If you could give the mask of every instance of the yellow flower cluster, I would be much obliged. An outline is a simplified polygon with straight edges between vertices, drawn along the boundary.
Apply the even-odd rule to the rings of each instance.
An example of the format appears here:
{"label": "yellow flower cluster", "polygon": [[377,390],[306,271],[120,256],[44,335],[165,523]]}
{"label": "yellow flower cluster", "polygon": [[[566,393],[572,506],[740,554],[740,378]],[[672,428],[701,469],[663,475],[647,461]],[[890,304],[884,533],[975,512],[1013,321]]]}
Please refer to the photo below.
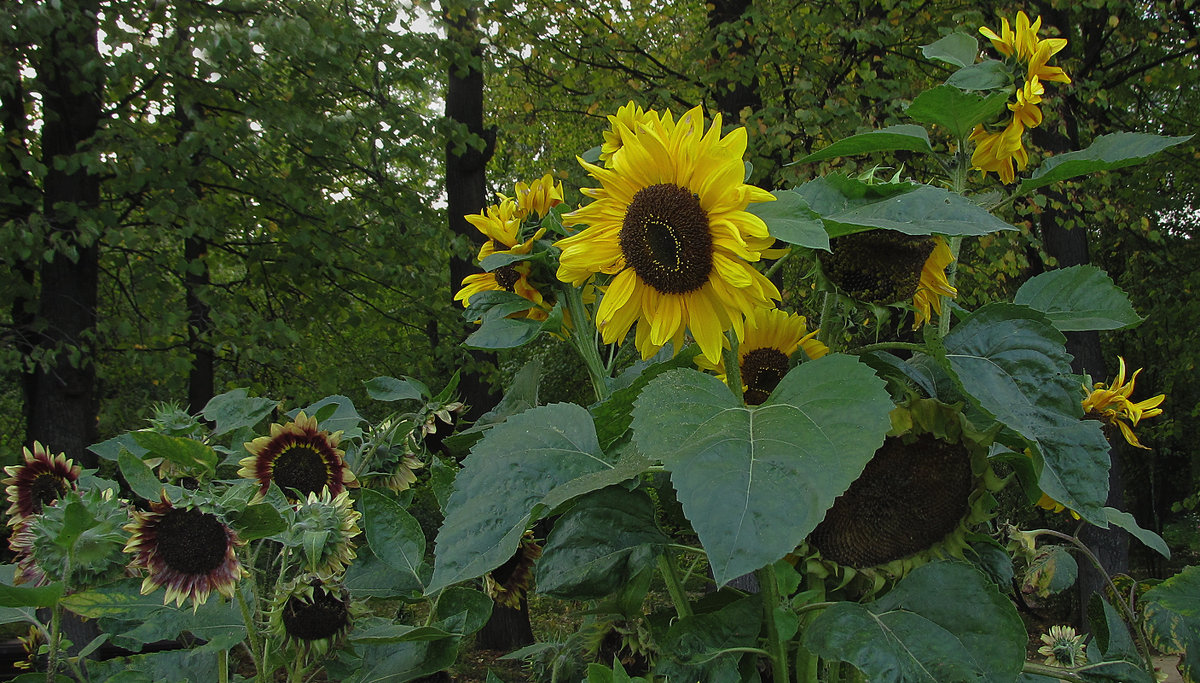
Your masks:
{"label": "yellow flower cluster", "polygon": [[1005,184],[1015,182],[1014,162],[1021,171],[1028,165],[1028,153],[1023,144],[1024,131],[1042,124],[1042,114],[1039,108],[1044,92],[1044,82],[1071,83],[1070,78],[1061,68],[1047,65],[1049,60],[1066,46],[1067,40],[1059,38],[1039,39],[1037,34],[1041,26],[1041,17],[1032,23],[1024,12],[1018,12],[1015,30],[1005,18],[999,34],[986,27],[980,27],[980,33],[989,39],[995,49],[1009,59],[1026,64],[1024,84],[1015,92],[1015,100],[1007,105],[1012,115],[1003,129],[990,130],[981,124],[970,134],[970,139],[975,145],[971,166],[985,173],[995,172]]}
{"label": "yellow flower cluster", "polygon": [[[534,234],[524,241],[520,240],[521,228],[527,219],[545,217],[554,206],[563,202],[563,188],[561,182],[556,183],[549,173],[531,183],[518,182],[515,186],[515,197],[500,196],[500,201],[477,214],[468,215],[464,218],[488,238],[477,254],[478,262],[494,254],[525,255],[531,253],[534,243],[545,234],[545,228],[538,228]],[[490,271],[466,276],[454,299],[468,306],[472,295],[485,291],[506,291],[515,293],[535,304],[522,315],[534,320],[547,320],[550,307],[543,296],[528,280],[532,265],[526,261],[518,261]]]}
{"label": "yellow flower cluster", "polygon": [[1082,402],[1086,414],[1097,417],[1108,424],[1117,426],[1128,443],[1138,448],[1150,450],[1138,441],[1133,429],[1142,419],[1160,415],[1163,411],[1158,406],[1165,400],[1165,393],[1136,403],[1130,400],[1136,378],[1141,369],[1134,372],[1126,384],[1125,379],[1125,363],[1123,358],[1119,357],[1119,371],[1111,386],[1097,382]]}

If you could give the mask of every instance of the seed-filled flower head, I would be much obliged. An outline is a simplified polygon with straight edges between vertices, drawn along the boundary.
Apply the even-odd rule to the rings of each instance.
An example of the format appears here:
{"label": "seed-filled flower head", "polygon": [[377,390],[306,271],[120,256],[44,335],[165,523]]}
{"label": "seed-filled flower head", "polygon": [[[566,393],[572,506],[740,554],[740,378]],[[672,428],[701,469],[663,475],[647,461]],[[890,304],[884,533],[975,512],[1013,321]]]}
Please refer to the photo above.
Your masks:
{"label": "seed-filled flower head", "polygon": [[887,580],[899,578],[920,564],[939,557],[959,556],[966,544],[965,535],[972,526],[989,518],[996,502],[991,494],[1004,484],[991,470],[986,456],[993,435],[979,433],[961,414],[961,405],[946,405],[931,399],[915,399],[892,410],[892,430],[854,483],[837,499],[807,541],[816,561],[848,582],[861,576],[860,589],[875,591]]}
{"label": "seed-filled flower head", "polygon": [[268,617],[270,633],[283,644],[285,649],[302,657],[324,655],[348,634],[353,625],[355,615],[348,591],[342,585],[314,576],[301,576],[285,585],[274,598]]}
{"label": "seed-filled flower head", "polygon": [[745,318],[760,308],[771,308],[780,295],[776,287],[752,266],[774,242],[763,220],[745,210],[750,203],[774,200],[769,192],[743,183],[746,130],[739,127],[722,138],[719,114],[706,131],[699,107],[675,120],[669,112],[642,122],[635,131],[621,126],[621,147],[605,168],[579,161],[601,187],[581,190],[595,201],[563,217],[566,225],[584,225],[587,229],[555,243],[562,251],[557,278],[580,287],[596,273],[614,275],[596,312],[596,323],[605,343],[621,342],[636,322],[636,346],[646,360],[668,343],[680,348],[688,331],[710,362],[719,361],[724,331],[731,329],[742,338]]}
{"label": "seed-filled flower head", "polygon": [[[811,332],[807,330],[805,317],[778,309],[761,309],[747,319],[745,338],[739,345],[739,367],[743,388],[744,401],[748,405],[758,405],[765,401],[789,370],[791,356],[801,348],[808,359],[816,359],[828,354],[829,348],[815,338],[817,330]],[[713,371],[724,380],[724,357],[720,363],[714,364],[699,356],[696,361],[699,369]]]}
{"label": "seed-filled flower head", "polygon": [[23,519],[42,512],[43,506],[53,504],[68,491],[75,490],[82,469],[62,453],[52,456],[47,448],[35,440],[32,450],[23,448],[23,461],[17,465],[4,467],[5,471],[9,476],[2,481],[6,486],[7,498],[11,505],[7,511],[9,515],[8,525],[15,526]]}
{"label": "seed-filled flower head", "polygon": [[245,478],[256,480],[260,483],[260,495],[265,495],[273,480],[290,500],[299,500],[311,493],[319,493],[328,486],[331,495],[336,496],[349,487],[358,487],[358,481],[344,461],[344,451],[338,449],[342,432],[331,433],[318,429],[317,420],[300,412],[294,420],[283,425],[272,423],[269,436],[259,437],[243,445],[251,455],[239,461],[239,475]]}
{"label": "seed-filled flower head", "polygon": [[926,264],[937,246],[935,238],[924,236],[914,236],[888,230],[872,230],[838,237],[831,242],[832,252],[817,252],[822,274],[842,292],[854,300],[877,305],[886,305],[911,300],[918,292]]}
{"label": "seed-filled flower head", "polygon": [[133,521],[125,527],[132,535],[125,547],[124,552],[134,554],[129,567],[145,570],[146,574],[141,589],[143,596],[165,587],[164,604],[174,601],[178,607],[190,599],[194,609],[205,603],[213,591],[232,599],[238,580],[248,575],[236,557],[236,547],[244,544],[234,532],[214,514],[193,506],[175,507],[163,491],[160,501],[151,502],[149,512],[132,511]]}
{"label": "seed-filled flower head", "polygon": [[515,554],[503,564],[485,575],[485,590],[496,603],[515,609],[520,608],[521,601],[526,597],[533,584],[533,570],[535,561],[542,555],[542,549],[533,538],[531,533],[526,532]]}

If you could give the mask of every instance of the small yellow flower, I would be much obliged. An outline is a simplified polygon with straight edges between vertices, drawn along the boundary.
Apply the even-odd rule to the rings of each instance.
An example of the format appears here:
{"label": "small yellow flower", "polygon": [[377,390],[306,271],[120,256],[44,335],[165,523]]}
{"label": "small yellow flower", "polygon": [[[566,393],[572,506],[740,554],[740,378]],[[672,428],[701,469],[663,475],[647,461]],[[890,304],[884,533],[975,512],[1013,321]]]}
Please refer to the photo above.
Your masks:
{"label": "small yellow flower", "polygon": [[532,213],[540,217],[546,216],[551,208],[562,203],[564,199],[563,188],[561,182],[556,183],[551,175],[547,173],[541,178],[529,184],[518,182],[515,187],[515,200],[520,216],[526,216]]}
{"label": "small yellow flower", "polygon": [[[488,239],[480,249],[476,260],[481,261],[488,256],[499,251],[518,249],[518,240],[522,219],[517,202],[513,198],[502,197],[500,203],[487,207],[484,212],[465,216],[466,220],[474,226]],[[527,253],[531,250],[533,241],[540,237],[541,232],[519,246],[520,250],[512,253]]]}
{"label": "small yellow flower", "polygon": [[1008,109],[1013,112],[1013,121],[1024,128],[1033,128],[1041,124],[1043,117],[1041,112],[1037,105],[1041,103],[1045,88],[1035,76],[1026,81],[1023,87],[1016,92],[1016,101],[1008,104]]}
{"label": "small yellow flower", "polygon": [[1041,636],[1041,640],[1044,644],[1037,652],[1046,657],[1045,663],[1049,666],[1072,668],[1082,665],[1087,661],[1084,646],[1085,636],[1077,634],[1073,627],[1056,625],[1050,627],[1049,631]]}
{"label": "small yellow flower", "polygon": [[1002,18],[1002,26],[1000,34],[998,34],[986,27],[979,28],[980,33],[989,39],[996,50],[1007,57],[1013,56],[1017,52],[1016,43],[1017,45],[1016,36],[1007,18]]}
{"label": "small yellow flower", "polygon": [[616,114],[607,116],[611,129],[603,133],[603,143],[599,159],[607,166],[612,157],[621,149],[628,138],[638,132],[641,125],[658,119],[657,114],[652,110],[646,110],[631,101],[618,109]]}
{"label": "small yellow flower", "polygon": [[913,327],[914,331],[933,318],[931,312],[935,312],[940,316],[942,312],[942,296],[953,297],[957,296],[957,290],[949,282],[945,270],[955,259],[946,241],[940,236],[935,238],[935,247],[923,266],[919,285],[913,296],[913,305],[916,310]]}
{"label": "small yellow flower", "polygon": [[1165,393],[1136,403],[1130,400],[1140,368],[1125,383],[1125,363],[1123,358],[1119,356],[1119,371],[1111,386],[1098,382],[1082,401],[1082,405],[1086,414],[1118,427],[1122,435],[1129,444],[1138,448],[1150,450],[1139,442],[1132,428],[1138,424],[1141,419],[1160,415],[1163,411],[1158,407],[1165,399]]}
{"label": "small yellow flower", "polygon": [[1022,142],[1024,127],[1013,118],[1004,129],[995,132],[986,130],[982,125],[977,126],[969,138],[976,146],[972,156],[972,168],[982,171],[984,175],[989,172],[995,172],[1005,184],[1015,183],[1014,161],[1019,169],[1024,170],[1028,164],[1028,153]]}
{"label": "small yellow flower", "polygon": [[1046,39],[1039,42],[1030,57],[1027,64],[1027,72],[1028,78],[1042,81],[1057,82],[1068,84],[1072,81],[1062,68],[1047,65],[1048,59],[1063,49],[1067,43],[1067,39]]}

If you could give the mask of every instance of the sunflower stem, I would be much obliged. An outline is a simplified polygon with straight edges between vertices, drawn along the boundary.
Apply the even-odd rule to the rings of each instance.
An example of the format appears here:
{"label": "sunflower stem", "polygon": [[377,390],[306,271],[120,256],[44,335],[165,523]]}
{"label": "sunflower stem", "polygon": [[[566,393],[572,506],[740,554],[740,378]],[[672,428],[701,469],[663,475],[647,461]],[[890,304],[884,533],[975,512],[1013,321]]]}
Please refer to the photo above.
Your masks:
{"label": "sunflower stem", "polygon": [[[795,611],[801,616],[800,625],[800,634],[812,623],[816,615],[807,613],[830,607],[835,603],[825,601],[826,595],[825,579],[810,572],[805,572],[804,577],[805,588],[811,593],[813,602],[809,602]],[[815,683],[819,682],[820,659],[815,653],[805,647],[798,637],[795,670],[797,683]]]}
{"label": "sunflower stem", "polygon": [[824,291],[823,301],[819,324],[819,330],[817,339],[828,347],[831,353],[837,351],[832,342],[832,334],[833,319],[837,312],[837,300],[836,295],[832,292]]}
{"label": "sunflower stem", "polygon": [[740,373],[739,341],[736,333],[731,328],[726,335],[729,341],[729,348],[724,351],[724,367],[727,385],[740,405],[744,400],[743,385]]}
{"label": "sunflower stem", "polygon": [[657,563],[678,616],[682,618],[693,614],[685,592],[678,576],[673,557],[667,551],[658,556]]}
{"label": "sunflower stem", "polygon": [[767,630],[767,646],[772,668],[773,680],[786,683],[789,679],[788,673],[787,650],[779,632],[776,616],[776,610],[780,608],[781,601],[775,571],[773,564],[769,564],[758,570],[758,581],[763,600],[764,614]]}
{"label": "sunflower stem", "polygon": [[1023,665],[1022,672],[1063,680],[1070,681],[1082,682],[1086,680],[1081,676],[1070,670],[1027,661]]}
{"label": "sunflower stem", "polygon": [[790,245],[787,253],[786,253],[778,259],[764,272],[764,276],[768,278],[772,277],[792,255],[795,251],[795,247]]}
{"label": "sunflower stem", "polygon": [[62,608],[60,603],[56,602],[52,609],[50,632],[50,636],[48,640],[48,657],[46,679],[47,683],[54,683],[55,675],[58,664],[58,659],[61,640],[61,630]]}
{"label": "sunflower stem", "polygon": [[879,350],[904,350],[918,352],[922,352],[927,351],[926,345],[906,342],[881,342],[864,345],[855,349],[852,351],[857,354],[861,354]]}
{"label": "sunflower stem", "polygon": [[218,683],[229,683],[229,649],[219,652],[217,656],[218,676]]}
{"label": "sunflower stem", "polygon": [[562,288],[572,327],[569,333],[569,339],[579,354],[588,372],[597,401],[603,401],[608,398],[610,392],[607,380],[608,376],[597,348],[597,331],[582,300],[582,289],[572,286]]}
{"label": "sunflower stem", "polygon": [[[964,197],[970,168],[971,157],[966,152],[966,139],[959,139],[956,152],[952,178],[952,191]],[[948,286],[953,287],[956,280],[957,267],[962,241],[961,234],[948,238],[947,243],[953,259],[947,268],[946,278]],[[938,332],[941,337],[945,337],[949,331],[952,317],[951,308],[951,297],[939,295],[941,307],[938,322]]]}
{"label": "sunflower stem", "polygon": [[[261,648],[256,625],[253,615],[241,589],[235,591],[247,633],[247,638],[250,643],[250,652],[256,672],[255,679],[261,681],[266,681],[265,673],[262,669],[265,663],[263,659],[265,652]],[[253,583],[252,575],[248,580]]]}

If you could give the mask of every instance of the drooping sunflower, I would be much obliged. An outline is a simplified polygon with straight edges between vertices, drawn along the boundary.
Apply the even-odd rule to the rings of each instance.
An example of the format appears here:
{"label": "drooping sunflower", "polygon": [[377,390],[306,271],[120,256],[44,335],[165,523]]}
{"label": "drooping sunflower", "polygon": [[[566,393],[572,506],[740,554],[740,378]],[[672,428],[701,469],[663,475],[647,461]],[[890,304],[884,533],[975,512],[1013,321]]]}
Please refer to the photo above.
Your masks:
{"label": "drooping sunflower", "polygon": [[831,252],[818,252],[818,262],[824,277],[846,295],[858,301],[879,305],[887,305],[911,299],[919,289],[925,265],[936,247],[935,239],[927,236],[913,236],[889,230],[869,230],[835,238],[831,244]]}
{"label": "drooping sunflower", "polygon": [[345,453],[338,448],[342,433],[319,430],[316,419],[306,416],[302,410],[294,420],[283,425],[271,424],[269,436],[259,437],[243,445],[251,455],[239,461],[238,475],[260,482],[260,496],[265,495],[273,480],[290,500],[299,500],[311,493],[319,493],[328,486],[330,494],[336,496],[349,487],[358,487],[358,481],[343,459]]}
{"label": "drooping sunflower", "polygon": [[991,469],[987,456],[993,434],[980,433],[962,416],[961,405],[947,405],[931,399],[912,399],[891,412],[892,429],[858,479],[837,499],[807,540],[809,567],[840,577],[845,585],[853,581],[857,590],[869,593],[931,559],[961,555],[969,528],[991,517],[996,503],[992,493],[1005,484]]}
{"label": "drooping sunflower", "polygon": [[[299,537],[303,548],[304,570],[310,574],[326,578],[341,575],[356,556],[353,538],[362,532],[357,523],[361,518],[361,513],[354,509],[347,490],[335,496],[331,496],[327,488],[319,494],[310,492],[305,500],[294,506],[293,523],[289,532]],[[307,538],[318,538],[323,540],[319,543],[303,542]]]}
{"label": "drooping sunflower", "polygon": [[519,610],[521,601],[525,598],[532,587],[534,562],[542,555],[542,548],[527,531],[515,554],[502,565],[485,575],[485,591],[498,604]]}
{"label": "drooping sunflower", "polygon": [[351,630],[355,616],[349,593],[341,584],[313,576],[301,576],[285,585],[274,598],[268,616],[268,626],[270,633],[282,643],[285,650],[303,657],[312,656],[320,657],[335,647]]}
{"label": "drooping sunflower", "polygon": [[45,505],[53,504],[68,491],[75,490],[82,469],[62,453],[52,456],[47,448],[35,440],[32,450],[23,448],[23,460],[20,464],[3,468],[9,476],[4,481],[7,497],[11,504],[7,511],[9,516],[8,525],[15,526],[24,518],[41,513]]}
{"label": "drooping sunflower", "polygon": [[565,216],[566,225],[585,225],[587,229],[555,243],[562,251],[557,278],[580,287],[596,273],[614,275],[596,312],[596,324],[605,343],[621,342],[636,322],[636,346],[646,360],[668,343],[679,349],[688,330],[708,360],[718,362],[724,332],[731,328],[742,338],[745,318],[759,308],[771,308],[780,295],[776,287],[751,265],[774,243],[763,220],[745,210],[750,203],[774,200],[769,192],[743,183],[746,129],[738,128],[722,138],[720,114],[706,131],[702,111],[697,107],[675,120],[669,112],[644,122],[634,131],[622,127],[620,151],[611,157],[607,169],[579,160],[601,187],[581,190],[595,201]]}
{"label": "drooping sunflower", "polygon": [[[819,331],[808,332],[804,316],[775,309],[760,309],[746,320],[745,340],[739,345],[740,373],[743,384],[744,401],[748,405],[757,405],[765,401],[789,369],[791,356],[799,349],[803,350],[808,359],[817,359],[830,352],[827,346],[815,338]],[[714,372],[724,380],[724,359],[714,365],[701,356],[695,360],[700,369]]]}
{"label": "drooping sunflower", "polygon": [[932,312],[942,315],[942,296],[953,297],[957,296],[957,290],[950,284],[946,274],[946,268],[954,261],[954,257],[945,239],[937,235],[934,239],[935,246],[923,265],[918,287],[911,300],[915,310],[913,329],[917,329],[924,324],[932,320]]}
{"label": "drooping sunflower", "polygon": [[1090,391],[1085,387],[1086,396],[1082,402],[1085,416],[1100,420],[1108,425],[1117,427],[1127,443],[1135,447],[1150,450],[1137,439],[1133,429],[1142,419],[1160,415],[1163,411],[1159,407],[1165,399],[1164,393],[1136,403],[1130,400],[1140,368],[1134,372],[1126,384],[1125,379],[1126,372],[1124,358],[1119,356],[1119,369],[1116,377],[1110,385],[1100,382],[1095,383]]}
{"label": "drooping sunflower", "polygon": [[132,534],[123,550],[133,555],[130,566],[147,572],[141,587],[141,594],[146,595],[165,587],[164,605],[173,601],[179,606],[190,599],[194,609],[205,603],[213,591],[232,599],[239,579],[249,575],[236,558],[236,547],[244,544],[233,530],[214,514],[195,506],[177,507],[170,501],[164,490],[159,501],[150,502],[150,511],[132,511],[133,521],[124,528]]}
{"label": "drooping sunflower", "polygon": [[[465,308],[470,305],[470,298],[476,294],[486,291],[506,291],[518,295],[534,304],[527,310],[515,315],[523,315],[531,320],[543,321],[548,318],[550,308],[540,291],[529,283],[529,279],[532,269],[530,262],[521,261],[502,266],[490,272],[477,273],[465,277],[462,283],[463,287],[456,294],[453,300],[462,302]],[[511,251],[495,253],[517,253]]]}

